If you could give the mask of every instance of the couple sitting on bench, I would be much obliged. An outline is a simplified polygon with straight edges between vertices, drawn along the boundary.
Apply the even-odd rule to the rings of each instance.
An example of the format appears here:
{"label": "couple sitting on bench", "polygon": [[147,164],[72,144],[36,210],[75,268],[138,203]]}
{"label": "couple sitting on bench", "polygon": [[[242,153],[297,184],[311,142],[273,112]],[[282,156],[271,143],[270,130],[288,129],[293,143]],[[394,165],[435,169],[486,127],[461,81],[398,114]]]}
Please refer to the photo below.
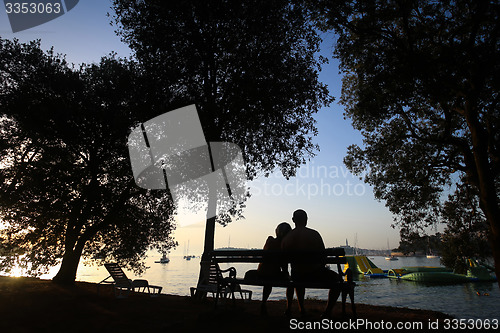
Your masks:
{"label": "couple sitting on bench", "polygon": [[[295,225],[294,229],[286,222],[279,224],[276,230],[276,238],[269,236],[263,250],[304,251],[319,251],[326,250],[322,238],[318,232],[312,229],[306,227],[307,223],[307,213],[303,210],[299,210],[294,211],[292,219]],[[288,275],[288,269],[287,264],[282,267],[276,263],[264,262],[259,265],[257,270],[248,271],[245,275],[245,279],[282,279],[286,280],[291,278],[294,282],[311,281],[323,282],[332,281],[341,281],[341,276],[318,262],[313,260],[310,263],[304,262],[291,263],[291,276]],[[333,288],[329,290],[328,301],[324,316],[330,316],[332,310],[340,294],[341,290],[337,288]],[[305,291],[305,287],[296,287],[295,290],[297,297],[301,316],[305,315],[304,303]],[[267,314],[266,302],[272,291],[272,286],[264,286],[263,291],[263,298],[261,310],[263,314]],[[294,288],[289,286],[286,291],[287,305],[285,315],[290,315],[293,298]]]}

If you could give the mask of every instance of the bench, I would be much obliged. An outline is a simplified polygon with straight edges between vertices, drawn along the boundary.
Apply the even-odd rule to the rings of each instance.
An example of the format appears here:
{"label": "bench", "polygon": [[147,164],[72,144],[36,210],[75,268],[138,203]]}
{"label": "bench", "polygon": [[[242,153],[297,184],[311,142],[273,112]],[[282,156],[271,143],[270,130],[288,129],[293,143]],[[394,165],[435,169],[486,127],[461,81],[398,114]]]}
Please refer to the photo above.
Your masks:
{"label": "bench", "polygon": [[342,296],[342,313],[345,314],[345,305],[347,297],[349,294],[353,316],[356,316],[354,300],[354,290],[355,284],[352,276],[352,272],[349,268],[343,273],[341,265],[346,263],[345,252],[343,248],[331,248],[323,251],[293,252],[258,250],[216,250],[211,252],[211,264],[226,263],[271,263],[281,265],[296,263],[315,263],[336,265],[338,274],[343,277],[341,281],[303,281],[283,280],[277,279],[273,280],[267,279],[248,279],[235,277],[225,278],[219,281],[226,285],[231,283],[236,286],[243,285],[281,287],[286,288],[291,287],[295,288],[297,287],[319,289],[330,289],[339,288]]}

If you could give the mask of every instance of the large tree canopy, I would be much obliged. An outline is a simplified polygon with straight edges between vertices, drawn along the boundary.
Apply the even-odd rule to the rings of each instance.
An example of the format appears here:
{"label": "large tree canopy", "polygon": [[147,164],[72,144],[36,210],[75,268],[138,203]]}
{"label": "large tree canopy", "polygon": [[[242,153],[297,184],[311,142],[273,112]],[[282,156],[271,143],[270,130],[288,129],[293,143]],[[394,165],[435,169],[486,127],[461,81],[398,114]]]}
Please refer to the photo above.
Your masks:
{"label": "large tree canopy", "polygon": [[158,0],[146,1],[114,0],[115,20],[118,26],[118,32],[135,53],[136,57],[157,84],[157,93],[166,105],[184,105],[193,103],[197,104],[207,141],[227,141],[236,143],[242,148],[249,178],[253,178],[258,173],[268,173],[279,167],[286,177],[294,175],[296,168],[313,155],[316,148],[311,139],[317,132],[313,115],[321,107],[331,100],[326,86],[318,81],[320,62],[315,54],[319,47],[320,39],[308,18],[308,13],[304,6],[283,0],[275,1],[252,0],[248,1],[215,0],[165,1]]}
{"label": "large tree canopy", "polygon": [[173,209],[168,192],[143,190],[134,185],[126,147],[126,137],[132,127],[164,112],[193,103],[197,105],[206,140],[235,142],[242,149],[249,179],[279,169],[288,177],[318,149],[311,141],[316,131],[313,114],[331,101],[327,87],[317,80],[321,62],[315,54],[319,47],[320,39],[309,20],[309,13],[300,2],[293,4],[287,1],[139,1],[115,0],[113,6],[118,32],[134,51],[138,63],[107,58],[99,64],[72,69],[58,56],[40,51],[39,44],[21,45],[15,42],[2,41],[1,73],[2,77],[1,108],[2,190],[0,196],[2,218],[9,227],[3,234],[4,240],[15,250],[30,254],[34,269],[40,263],[53,263],[63,255],[63,264],[56,279],[63,281],[73,280],[81,253],[108,255],[135,265],[149,245],[172,246],[168,236],[172,226],[168,218]]}
{"label": "large tree canopy", "polygon": [[[60,55],[40,50],[40,42],[21,44],[16,41],[0,40],[0,217],[3,222],[1,232],[4,249],[11,254],[24,254],[23,260],[34,274],[43,268],[55,265],[62,258],[62,264],[55,281],[73,283],[81,254],[86,258],[98,257],[116,260],[140,271],[143,267],[141,260],[150,246],[165,250],[175,245],[170,236],[173,226],[169,218],[174,209],[169,194],[164,191],[147,191],[136,187],[132,174],[127,146],[127,136],[132,126],[138,122],[138,115],[152,116],[140,90],[147,86],[135,63],[110,57],[104,59],[98,64],[71,68]],[[2,257],[2,266],[13,265],[11,257]]]}
{"label": "large tree canopy", "polygon": [[386,1],[320,2],[326,18],[323,22],[338,33],[335,55],[339,58],[344,76],[342,98],[346,114],[364,137],[364,146],[350,146],[344,162],[356,174],[368,169],[366,181],[374,187],[375,196],[385,201],[401,226],[410,227],[439,221],[442,217],[443,191],[452,191],[468,185],[476,191],[480,207],[488,224],[488,233],[496,263],[497,276],[500,272],[500,136],[499,84],[500,78],[500,6],[497,1],[477,1],[473,0],[443,1],[413,0],[403,1]]}

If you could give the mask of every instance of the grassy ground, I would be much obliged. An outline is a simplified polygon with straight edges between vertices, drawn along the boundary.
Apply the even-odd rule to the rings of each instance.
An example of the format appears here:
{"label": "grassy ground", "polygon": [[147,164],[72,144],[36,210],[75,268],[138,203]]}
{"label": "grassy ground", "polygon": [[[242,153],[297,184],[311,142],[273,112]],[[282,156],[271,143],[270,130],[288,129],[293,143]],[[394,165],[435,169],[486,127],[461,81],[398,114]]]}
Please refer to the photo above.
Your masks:
{"label": "grassy ground", "polygon": [[[336,304],[331,322],[321,322],[321,315],[326,302],[317,300],[306,300],[308,316],[298,321],[297,305],[295,303],[291,323],[289,318],[283,316],[285,305],[284,301],[270,301],[268,307],[268,317],[260,316],[260,301],[244,302],[238,299],[235,303],[228,301],[220,305],[215,310],[211,299],[201,302],[184,296],[164,295],[153,298],[143,294],[133,294],[123,299],[116,299],[110,286],[101,287],[99,292],[96,284],[80,282],[70,287],[63,287],[46,280],[31,278],[20,278],[0,277],[0,332],[138,332],[199,332],[207,330],[221,332],[282,332],[292,328],[305,327],[315,322],[331,325],[349,324],[355,321],[350,312],[350,303],[346,316],[342,317],[340,304]],[[399,322],[422,322],[425,328],[430,321],[441,320],[450,317],[438,312],[357,304],[358,319],[369,321],[375,325],[380,325],[381,321],[394,323],[393,328]]]}

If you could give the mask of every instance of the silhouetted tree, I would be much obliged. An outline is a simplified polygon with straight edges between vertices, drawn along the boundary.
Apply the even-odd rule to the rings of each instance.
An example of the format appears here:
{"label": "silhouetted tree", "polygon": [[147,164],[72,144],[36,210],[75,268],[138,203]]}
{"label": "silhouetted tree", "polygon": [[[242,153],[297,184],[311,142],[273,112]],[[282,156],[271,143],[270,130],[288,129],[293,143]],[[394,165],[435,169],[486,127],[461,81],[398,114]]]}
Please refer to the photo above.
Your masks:
{"label": "silhouetted tree", "polygon": [[467,269],[466,258],[485,259],[491,256],[491,250],[488,244],[488,226],[484,214],[479,207],[479,201],[478,196],[474,189],[467,185],[463,185],[458,188],[454,194],[449,196],[448,201],[443,204],[443,216],[448,223],[443,235],[442,242],[441,262],[446,266],[453,268],[460,273],[465,273]]}
{"label": "silhouetted tree", "polygon": [[400,244],[398,250],[406,254],[420,253],[421,254],[433,254],[437,255],[441,253],[442,247],[442,234],[438,232],[432,235],[424,234],[422,235],[418,232],[408,229],[402,228],[400,231]]}
{"label": "silhouetted tree", "polygon": [[367,170],[365,181],[373,186],[376,198],[383,200],[396,217],[397,224],[409,227],[439,221],[443,201],[441,194],[453,184],[468,184],[477,191],[480,207],[488,224],[488,234],[496,265],[496,274],[500,275],[500,210],[499,205],[500,181],[500,114],[499,110],[500,50],[499,46],[500,6],[497,1],[460,0],[456,1],[399,0],[383,1],[320,1],[313,1],[325,15],[321,23],[324,28],[333,28],[338,34],[335,56],[339,58],[341,70],[345,74],[343,81],[342,102],[345,107],[345,114],[364,137],[364,146],[353,145],[349,147],[345,162],[351,171],[357,174]]}
{"label": "silhouetted tree", "polygon": [[[317,80],[321,62],[315,55],[321,41],[309,18],[309,13],[301,1],[269,1],[257,0],[245,1],[217,0],[163,1],[159,0],[147,1],[113,0],[113,7],[119,34],[135,53],[136,57],[157,84],[159,91],[158,96],[165,94],[164,103],[171,106],[196,103],[207,141],[227,141],[235,143],[242,149],[249,180],[260,174],[267,175],[276,169],[280,169],[285,177],[293,176],[296,169],[314,154],[316,148],[311,139],[317,132],[313,115],[318,109],[331,101],[326,86]],[[204,255],[213,249],[215,219],[207,219]],[[219,216],[219,222],[228,222]]]}
{"label": "silhouetted tree", "polygon": [[[142,97],[141,87],[147,87],[147,80],[141,76],[136,63],[111,57],[103,58],[100,63],[71,68],[60,55],[40,50],[40,41],[22,44],[16,41],[0,40],[0,217],[3,222],[1,232],[4,250],[11,254],[24,254],[22,260],[33,274],[42,272],[44,268],[55,265],[62,259],[61,266],[54,280],[63,283],[73,283],[81,256],[91,259],[97,256],[108,260],[112,259],[139,271],[144,268],[141,261],[150,245],[165,249],[175,245],[170,236],[173,226],[170,218],[173,208],[169,193],[162,191],[148,191],[136,187],[132,174],[127,146],[127,134],[138,121],[138,115],[152,116],[151,111]],[[3,267],[14,264],[11,256],[1,258]]]}
{"label": "silhouetted tree", "polygon": [[399,246],[397,250],[402,251],[405,255],[412,254],[416,252],[425,252],[427,246],[425,241],[425,237],[421,236],[419,233],[414,231],[407,232],[403,228],[400,232],[400,242]]}

